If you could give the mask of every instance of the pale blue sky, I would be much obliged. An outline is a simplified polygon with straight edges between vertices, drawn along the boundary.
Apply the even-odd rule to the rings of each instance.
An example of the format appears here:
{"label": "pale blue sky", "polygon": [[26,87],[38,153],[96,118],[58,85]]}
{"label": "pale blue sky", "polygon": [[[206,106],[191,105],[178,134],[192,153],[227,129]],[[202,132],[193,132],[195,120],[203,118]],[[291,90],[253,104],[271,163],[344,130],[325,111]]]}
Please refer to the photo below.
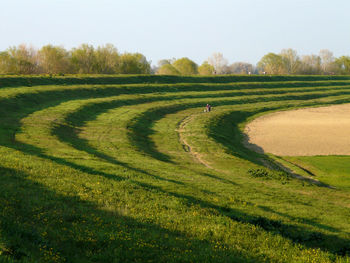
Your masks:
{"label": "pale blue sky", "polygon": [[261,57],[269,52],[279,52],[284,48],[295,48],[300,55],[312,53],[316,54],[322,49],[329,49],[337,56],[350,54],[350,0],[202,0],[114,0],[0,0],[0,50],[4,50],[10,46],[26,43],[39,48],[46,44],[63,45],[67,50],[86,42],[95,46],[112,42],[120,51],[141,52],[155,64],[159,59],[188,57],[200,64],[214,52],[222,52],[229,62],[244,61],[255,64]]}

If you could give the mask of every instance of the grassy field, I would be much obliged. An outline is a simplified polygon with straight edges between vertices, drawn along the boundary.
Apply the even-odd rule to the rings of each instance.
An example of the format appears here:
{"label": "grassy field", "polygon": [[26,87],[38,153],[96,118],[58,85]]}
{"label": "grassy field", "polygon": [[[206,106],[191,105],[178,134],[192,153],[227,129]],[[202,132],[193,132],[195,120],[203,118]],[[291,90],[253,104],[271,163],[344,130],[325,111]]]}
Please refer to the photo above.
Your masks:
{"label": "grassy field", "polygon": [[[189,77],[151,76],[78,76],[46,77],[2,76],[0,83],[0,262],[350,262],[350,157],[340,156],[310,157],[279,157],[257,154],[245,148],[242,143],[244,126],[250,120],[268,112],[312,106],[350,103],[350,77],[326,76],[245,76]],[[298,179],[278,168],[277,161],[304,178]],[[202,112],[207,102],[214,106],[211,113]]]}

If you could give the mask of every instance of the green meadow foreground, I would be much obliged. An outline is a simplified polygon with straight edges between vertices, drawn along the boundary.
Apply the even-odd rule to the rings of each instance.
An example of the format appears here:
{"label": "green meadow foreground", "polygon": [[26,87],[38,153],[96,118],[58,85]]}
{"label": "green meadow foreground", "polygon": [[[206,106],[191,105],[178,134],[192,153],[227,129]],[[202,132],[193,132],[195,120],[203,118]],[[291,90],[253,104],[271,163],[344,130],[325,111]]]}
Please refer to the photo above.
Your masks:
{"label": "green meadow foreground", "polygon": [[[243,131],[248,122],[261,115],[281,110],[350,103],[350,76],[229,76],[205,77],[125,76],[10,77],[2,76],[0,83],[0,262],[350,262],[350,156],[333,156],[281,157],[256,153],[245,147]],[[202,111],[208,102],[214,109],[208,113]]]}

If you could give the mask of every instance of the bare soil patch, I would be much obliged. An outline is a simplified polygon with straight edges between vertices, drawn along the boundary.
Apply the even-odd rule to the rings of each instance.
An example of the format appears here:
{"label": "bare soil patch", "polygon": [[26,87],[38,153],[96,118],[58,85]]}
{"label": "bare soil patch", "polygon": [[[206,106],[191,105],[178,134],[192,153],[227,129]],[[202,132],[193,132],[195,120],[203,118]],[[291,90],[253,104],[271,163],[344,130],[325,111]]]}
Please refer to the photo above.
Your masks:
{"label": "bare soil patch", "polygon": [[273,113],[255,119],[246,126],[245,131],[247,138],[246,144],[248,148],[261,153],[265,152],[281,156],[303,156],[326,155],[350,155],[350,104],[339,105],[323,107],[302,109]]}

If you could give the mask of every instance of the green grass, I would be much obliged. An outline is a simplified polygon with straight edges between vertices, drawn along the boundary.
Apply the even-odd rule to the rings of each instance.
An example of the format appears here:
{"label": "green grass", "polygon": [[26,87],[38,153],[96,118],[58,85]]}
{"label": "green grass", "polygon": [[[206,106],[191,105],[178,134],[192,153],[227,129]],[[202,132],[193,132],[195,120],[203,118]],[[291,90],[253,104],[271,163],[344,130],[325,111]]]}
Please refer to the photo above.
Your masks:
{"label": "green grass", "polygon": [[278,81],[305,81],[350,80],[350,76],[303,76],[305,75],[297,76],[270,76],[254,75],[250,76],[242,75],[205,76],[175,76],[153,75],[108,75],[110,76],[102,75],[67,75],[63,76],[55,75],[35,75],[31,76],[25,75],[20,76],[14,75],[0,75],[0,87],[34,86],[41,85],[63,85],[92,84],[122,84],[145,83],[151,83],[155,84],[160,83],[219,83],[244,82],[250,82],[257,81],[261,82]]}
{"label": "green grass", "polygon": [[293,164],[300,166],[312,173],[316,175],[319,180],[325,183],[333,186],[339,188],[350,190],[350,156],[312,156],[310,157],[283,157],[287,160]]}
{"label": "green grass", "polygon": [[[251,119],[268,112],[310,106],[337,104],[350,102],[350,77],[322,76],[231,76],[220,77],[120,76],[9,77],[0,77],[0,262],[350,262],[349,181],[348,157],[307,157],[283,158],[285,162],[306,177],[312,177],[337,188],[321,187],[309,180],[295,179],[286,173],[264,167],[267,163],[273,168],[276,157],[253,153],[245,148],[242,143],[244,125]],[[207,102],[213,104],[213,111],[209,113],[202,112]],[[310,170],[314,175],[305,174],[300,167]]]}

